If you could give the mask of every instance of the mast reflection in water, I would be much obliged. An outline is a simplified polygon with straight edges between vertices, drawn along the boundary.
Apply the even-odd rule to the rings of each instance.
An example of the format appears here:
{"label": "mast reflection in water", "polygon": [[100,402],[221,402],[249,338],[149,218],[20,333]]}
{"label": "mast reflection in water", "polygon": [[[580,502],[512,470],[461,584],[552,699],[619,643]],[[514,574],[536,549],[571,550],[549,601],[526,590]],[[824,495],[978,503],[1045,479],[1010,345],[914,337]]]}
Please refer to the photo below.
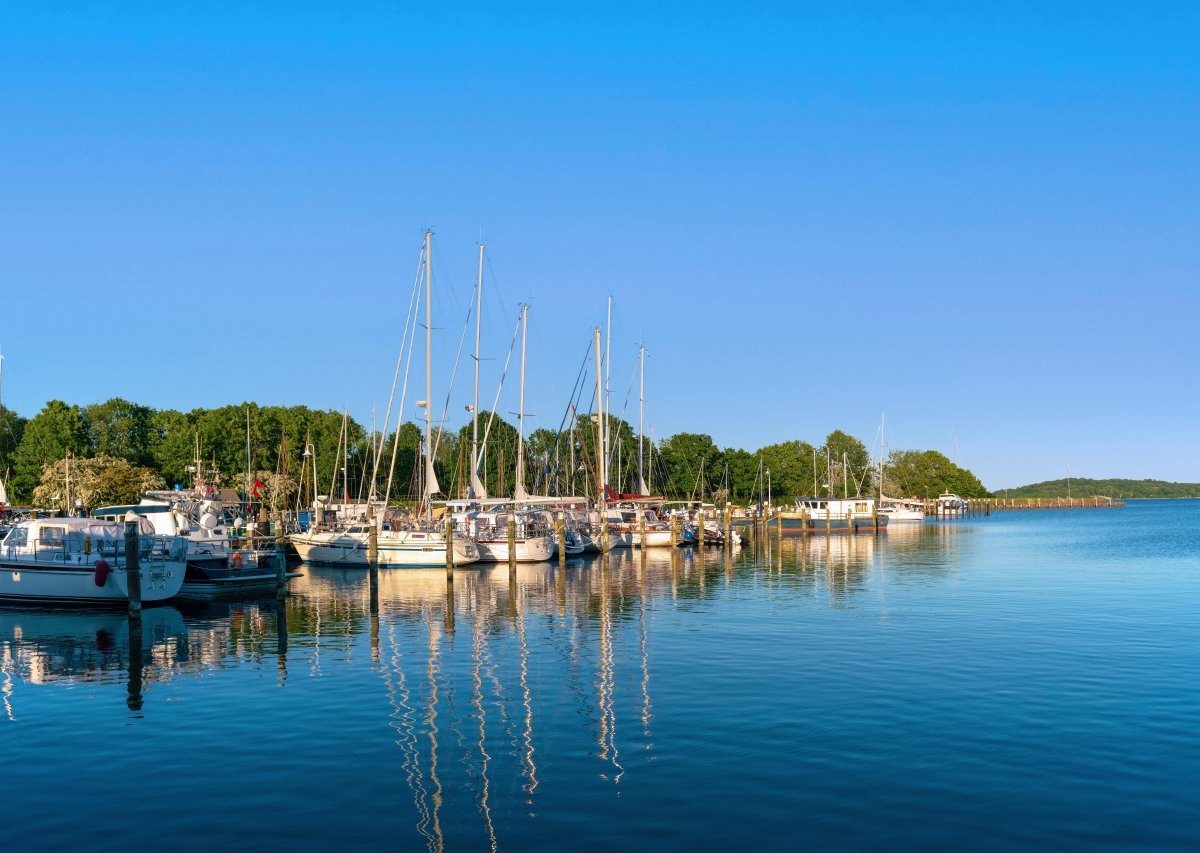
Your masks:
{"label": "mast reflection in water", "polygon": [[[1137,706],[1148,718],[1122,736],[1165,767],[1189,755],[1181,716],[1199,717],[1184,663],[1199,645],[1190,621],[1172,622],[1171,595],[1126,596],[1127,571],[1106,573],[1102,558],[1072,568],[1109,602],[1157,610],[1156,633],[1139,644],[1097,622],[1087,648],[1071,644],[1095,608],[1067,612],[1060,574],[1036,571],[1046,538],[1012,532],[1053,521],[1000,519],[984,524],[924,524],[879,535],[753,540],[733,550],[647,549],[555,564],[465,568],[448,584],[444,571],[305,568],[285,600],[217,602],[201,608],[147,607],[138,637],[124,613],[0,609],[0,732],[9,766],[21,768],[22,784],[6,789],[6,808],[23,816],[5,840],[16,848],[70,845],[87,828],[89,848],[255,846],[460,849],[717,847],[807,839],[825,846],[972,842],[967,826],[1015,841],[1036,839],[1038,809],[1057,802],[1054,831],[1072,832],[1064,787],[1043,786],[1026,797],[1030,759],[1069,743],[1080,779],[1120,778],[1122,709],[1112,678],[1127,687],[1152,670]],[[78,798],[69,822],[37,798],[66,774],[83,790],[110,791],[118,779],[159,796]],[[1190,814],[1188,796],[1163,778],[1155,807],[1168,816]],[[953,819],[949,836],[937,833],[920,806],[928,792]],[[1048,722],[1105,718],[1103,742]],[[1034,820],[993,823],[996,808]],[[1153,691],[1175,684],[1167,705]],[[1049,729],[1030,732],[1034,715]]]}

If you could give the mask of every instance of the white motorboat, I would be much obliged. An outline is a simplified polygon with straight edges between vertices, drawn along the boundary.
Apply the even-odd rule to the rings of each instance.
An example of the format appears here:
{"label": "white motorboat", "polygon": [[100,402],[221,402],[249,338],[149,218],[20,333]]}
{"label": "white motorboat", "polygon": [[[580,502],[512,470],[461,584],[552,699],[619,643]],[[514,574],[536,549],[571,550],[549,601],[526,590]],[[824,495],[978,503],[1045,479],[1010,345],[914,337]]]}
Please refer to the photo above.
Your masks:
{"label": "white motorboat", "polygon": [[[21,521],[14,525],[0,544],[0,598],[13,601],[73,604],[100,604],[127,601],[129,580],[125,554],[124,525],[84,518],[55,518]],[[186,570],[186,541],[178,537],[144,535],[152,530],[147,522],[140,524],[139,549],[141,600],[145,602],[163,601],[177,595],[183,583]]]}
{"label": "white motorboat", "polygon": [[900,499],[883,498],[884,504],[878,509],[881,516],[886,515],[890,525],[923,522],[925,515],[921,501],[912,501]]}

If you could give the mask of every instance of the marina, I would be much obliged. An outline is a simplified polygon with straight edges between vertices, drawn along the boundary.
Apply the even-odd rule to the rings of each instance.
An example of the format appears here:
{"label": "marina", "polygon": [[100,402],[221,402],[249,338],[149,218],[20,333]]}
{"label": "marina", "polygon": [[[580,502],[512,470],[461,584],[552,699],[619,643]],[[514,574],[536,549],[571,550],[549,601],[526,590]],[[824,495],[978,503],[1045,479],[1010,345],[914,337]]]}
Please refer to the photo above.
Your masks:
{"label": "marina", "polygon": [[[1132,503],[1114,528],[1107,513],[1013,513],[916,525],[879,536],[766,538],[738,549],[627,549],[558,563],[462,567],[449,583],[441,570],[368,571],[312,566],[289,584],[287,598],[147,607],[135,635],[122,612],[0,607],[0,739],[23,779],[3,787],[9,808],[27,817],[9,828],[8,842],[21,850],[58,849],[84,840],[97,851],[147,844],[185,850],[269,844],[296,848],[524,849],[596,825],[595,848],[655,849],[792,843],[828,847],[1026,846],[1052,837],[1059,847],[1088,846],[1094,839],[1183,848],[1196,829],[1200,787],[1190,783],[1200,759],[1191,729],[1200,701],[1192,686],[1200,640],[1192,613],[1200,595],[1200,502]],[[158,793],[113,807],[109,797],[80,798],[68,823],[42,807],[43,792],[66,774],[84,789],[103,789],[114,779]],[[187,804],[166,810],[161,802],[185,791]]]}

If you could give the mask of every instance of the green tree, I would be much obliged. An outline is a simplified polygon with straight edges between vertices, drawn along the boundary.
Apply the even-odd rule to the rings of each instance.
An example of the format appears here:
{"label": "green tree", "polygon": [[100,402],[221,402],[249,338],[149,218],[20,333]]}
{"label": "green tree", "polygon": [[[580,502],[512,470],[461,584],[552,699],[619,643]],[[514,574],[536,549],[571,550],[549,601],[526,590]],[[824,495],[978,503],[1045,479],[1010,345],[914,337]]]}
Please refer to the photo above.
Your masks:
{"label": "green tree", "polygon": [[154,446],[156,442],[155,413],[153,409],[118,398],[113,398],[105,402],[91,404],[83,409],[89,432],[89,443],[93,454],[122,458],[137,466],[148,466],[154,463]]}
{"label": "green tree", "polygon": [[884,468],[884,493],[894,497],[935,497],[946,490],[964,497],[986,497],[990,494],[973,473],[956,465],[942,453],[935,451],[898,450],[891,453]]}
{"label": "green tree", "polygon": [[720,483],[723,473],[722,454],[713,442],[711,436],[704,434],[680,433],[667,438],[659,447],[666,470],[666,492],[668,496],[677,499],[703,499],[711,496]]}
{"label": "green tree", "polygon": [[841,497],[844,493],[852,496],[859,495],[869,481],[871,465],[870,455],[864,443],[858,439],[840,430],[834,430],[828,435],[822,448],[818,449],[818,474],[824,474],[823,484],[827,484],[827,490],[831,490],[834,497]]}
{"label": "green tree", "polygon": [[11,485],[15,500],[25,501],[30,499],[41,478],[43,465],[65,458],[68,451],[78,457],[90,455],[86,419],[80,407],[53,399],[33,418],[27,423],[13,458],[14,472]]}
{"label": "green tree", "polygon": [[13,457],[22,437],[27,421],[22,417],[12,410],[0,405],[0,481],[8,481],[14,461]]}

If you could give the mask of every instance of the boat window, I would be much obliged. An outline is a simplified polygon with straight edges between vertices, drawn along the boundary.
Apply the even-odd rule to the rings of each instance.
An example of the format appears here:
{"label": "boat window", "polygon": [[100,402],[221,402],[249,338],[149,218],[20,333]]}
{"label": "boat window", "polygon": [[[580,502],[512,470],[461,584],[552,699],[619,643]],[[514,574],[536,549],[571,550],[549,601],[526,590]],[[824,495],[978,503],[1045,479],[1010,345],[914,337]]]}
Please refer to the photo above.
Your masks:
{"label": "boat window", "polygon": [[855,506],[855,511],[858,512],[863,513],[868,512],[867,503],[863,502],[858,502]]}
{"label": "boat window", "polygon": [[24,547],[27,543],[27,530],[23,527],[15,527],[10,532],[8,536],[4,541],[5,545],[16,547]]}
{"label": "boat window", "polygon": [[55,547],[61,547],[65,536],[66,528],[54,526],[44,526],[40,529],[39,540],[40,544]]}

